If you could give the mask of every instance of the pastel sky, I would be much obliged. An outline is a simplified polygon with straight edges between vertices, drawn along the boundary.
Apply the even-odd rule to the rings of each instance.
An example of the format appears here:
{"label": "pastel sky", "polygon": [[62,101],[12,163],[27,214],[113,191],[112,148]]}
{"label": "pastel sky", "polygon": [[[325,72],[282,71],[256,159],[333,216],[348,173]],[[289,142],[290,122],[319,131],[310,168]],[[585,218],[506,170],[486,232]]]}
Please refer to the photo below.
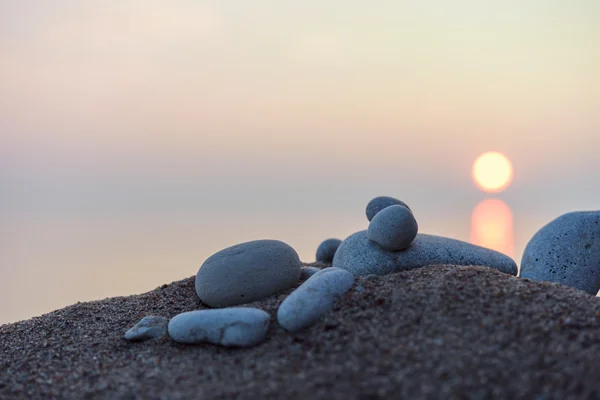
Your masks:
{"label": "pastel sky", "polygon": [[405,169],[414,165],[425,176],[457,173],[480,152],[491,148],[507,152],[531,179],[547,174],[558,159],[571,160],[560,169],[595,158],[600,142],[600,3],[594,0],[426,1],[265,1],[54,0],[0,1],[0,120],[4,167],[51,168],[120,175],[132,173],[198,174],[213,165],[246,166],[269,169],[272,164],[302,169],[308,157],[320,164],[363,164],[366,168]]}
{"label": "pastel sky", "polygon": [[[326,236],[342,237],[364,227],[364,205],[375,195],[396,195],[411,205],[422,229],[461,238],[468,237],[470,210],[486,196],[471,183],[470,166],[478,155],[489,150],[502,151],[514,162],[514,183],[500,196],[514,212],[516,246],[521,248],[542,221],[572,209],[599,208],[600,123],[600,0],[381,0],[374,2],[351,0],[50,0],[0,0],[0,248],[7,301],[24,302],[20,294],[31,273],[56,286],[43,300],[33,299],[29,313],[40,312],[39,303],[58,307],[78,299],[146,290],[154,284],[188,275],[210,253],[238,241],[272,236],[292,243],[304,259],[311,259],[316,244]],[[89,282],[105,282],[104,290],[84,285],[56,305],[50,301],[66,288],[55,272],[64,265],[69,274],[82,273],[80,265],[88,265]],[[115,276],[136,263],[158,274],[133,286],[116,286]],[[167,275],[161,265],[178,265],[180,269]],[[526,229],[522,221],[538,216]]]}

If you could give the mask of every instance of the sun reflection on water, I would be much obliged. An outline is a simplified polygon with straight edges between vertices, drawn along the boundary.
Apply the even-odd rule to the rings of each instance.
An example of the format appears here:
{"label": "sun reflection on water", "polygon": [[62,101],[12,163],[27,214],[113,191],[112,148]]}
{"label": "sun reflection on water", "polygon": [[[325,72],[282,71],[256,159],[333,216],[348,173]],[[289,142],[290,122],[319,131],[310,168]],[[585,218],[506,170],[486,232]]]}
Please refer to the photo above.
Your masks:
{"label": "sun reflection on water", "polygon": [[512,212],[510,208],[504,201],[494,198],[489,198],[482,201],[473,209],[471,221],[471,243],[498,251],[514,258],[514,241],[513,218]]}

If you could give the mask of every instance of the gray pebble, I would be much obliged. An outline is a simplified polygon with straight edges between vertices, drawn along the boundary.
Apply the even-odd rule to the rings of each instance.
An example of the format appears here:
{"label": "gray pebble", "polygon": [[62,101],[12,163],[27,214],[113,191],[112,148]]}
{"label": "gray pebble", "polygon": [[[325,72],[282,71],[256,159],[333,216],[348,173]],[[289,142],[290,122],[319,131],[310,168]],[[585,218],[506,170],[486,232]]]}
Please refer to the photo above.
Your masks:
{"label": "gray pebble", "polygon": [[341,243],[340,239],[331,238],[322,242],[318,247],[316,253],[316,261],[331,264],[334,256],[337,249]]}
{"label": "gray pebble", "polygon": [[371,274],[382,275],[425,266],[445,264],[485,266],[516,276],[517,270],[516,263],[509,257],[501,253],[461,241],[444,237],[422,234],[418,234],[410,247],[402,251],[387,251],[368,239],[366,229],[350,236],[342,242],[334,258],[333,266],[347,270],[353,274],[363,276]]}
{"label": "gray pebble", "polygon": [[293,248],[283,242],[275,240],[257,240],[236,245],[222,250],[208,258],[200,268],[196,275],[195,286],[198,297],[206,304],[212,307],[226,307],[256,301],[292,287],[298,282],[302,266],[299,256]]}
{"label": "gray pebble", "polygon": [[418,229],[417,223],[411,211],[406,207],[399,205],[392,205],[380,211],[371,221],[368,228],[368,238],[378,244],[385,249],[397,251],[408,248],[417,235]]}
{"label": "gray pebble", "polygon": [[366,215],[369,221],[371,221],[377,213],[386,208],[392,205],[401,205],[405,207],[410,210],[410,207],[405,203],[399,200],[392,197],[384,196],[380,196],[371,200],[368,204],[366,208]]}
{"label": "gray pebble", "polygon": [[524,251],[521,263],[520,277],[541,281],[547,281],[564,284],[584,291],[595,296],[600,289],[600,211],[579,211],[565,214],[560,216],[543,227],[530,239]]}
{"label": "gray pebble", "polygon": [[325,268],[311,277],[289,295],[280,305],[277,314],[278,324],[288,331],[293,332],[306,328],[317,322],[321,317],[333,308],[336,299],[345,293],[352,287],[354,280],[354,276],[350,273],[344,270],[337,268]]}
{"label": "gray pebble", "polygon": [[320,268],[312,267],[305,267],[301,269],[300,280],[302,281],[306,280],[321,270]]}
{"label": "gray pebble", "polygon": [[253,346],[265,340],[270,322],[270,315],[264,311],[254,308],[222,308],[224,309],[203,310],[184,312],[172,318],[168,325],[168,332],[172,339],[179,343],[194,344],[205,342],[231,347],[246,347]]}
{"label": "gray pebble", "polygon": [[167,329],[168,319],[160,316],[146,316],[124,334],[125,339],[132,341],[138,341],[161,337],[167,333]]}

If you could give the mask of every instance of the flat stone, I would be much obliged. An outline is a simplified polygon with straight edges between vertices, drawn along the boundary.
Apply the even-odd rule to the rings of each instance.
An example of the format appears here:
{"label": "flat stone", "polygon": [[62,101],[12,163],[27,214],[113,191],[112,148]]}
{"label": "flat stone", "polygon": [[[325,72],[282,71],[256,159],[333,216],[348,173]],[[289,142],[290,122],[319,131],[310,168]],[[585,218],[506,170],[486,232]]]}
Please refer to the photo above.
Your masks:
{"label": "flat stone", "polygon": [[568,213],[560,216],[541,228],[529,241],[524,251],[521,263],[520,277],[540,281],[546,281],[564,284],[584,291],[595,296],[600,289],[600,211],[578,211]]}
{"label": "flat stone", "polygon": [[264,311],[254,308],[222,308],[224,309],[203,310],[184,312],[172,318],[168,325],[168,333],[174,341],[186,344],[196,344],[205,342],[230,347],[247,347],[256,345],[265,340],[270,322],[270,315]]}
{"label": "flat stone", "polygon": [[298,282],[302,266],[299,256],[293,248],[283,242],[275,240],[257,240],[236,245],[220,251],[208,258],[200,268],[196,275],[195,286],[198,297],[206,304],[212,307],[226,307],[256,301],[292,287]]}
{"label": "flat stone", "polygon": [[344,269],[356,275],[364,276],[369,275],[382,275],[432,265],[448,264],[461,265],[486,266],[513,275],[517,275],[517,265],[511,258],[499,252],[450,238],[424,234],[418,234],[410,247],[402,251],[388,251],[368,239],[366,229],[350,236],[342,242],[333,260],[333,267]]}
{"label": "flat stone", "polygon": [[125,339],[132,341],[138,341],[161,337],[167,333],[167,325],[169,321],[167,318],[159,316],[146,316],[124,334]]}
{"label": "flat stone", "polygon": [[368,228],[368,238],[388,250],[398,251],[408,248],[417,235],[418,229],[417,223],[411,211],[406,207],[399,205],[393,205],[385,208],[375,215],[371,221]]}
{"label": "flat stone", "polygon": [[366,215],[369,221],[371,221],[377,213],[386,208],[392,205],[401,205],[405,207],[410,210],[410,208],[407,204],[400,200],[387,196],[380,196],[371,200],[368,204],[366,208]]}
{"label": "flat stone", "polygon": [[288,331],[293,332],[306,328],[314,324],[325,314],[332,309],[337,298],[345,293],[352,287],[354,280],[354,276],[350,273],[344,270],[332,267],[324,269],[313,275],[289,295],[281,304],[277,313],[278,324]]}
{"label": "flat stone", "polygon": [[300,278],[301,282],[306,280],[315,274],[321,271],[322,269],[314,267],[303,267],[301,271]]}
{"label": "flat stone", "polygon": [[341,243],[340,239],[331,238],[322,242],[318,247],[316,253],[316,261],[331,264],[334,256],[337,249]]}

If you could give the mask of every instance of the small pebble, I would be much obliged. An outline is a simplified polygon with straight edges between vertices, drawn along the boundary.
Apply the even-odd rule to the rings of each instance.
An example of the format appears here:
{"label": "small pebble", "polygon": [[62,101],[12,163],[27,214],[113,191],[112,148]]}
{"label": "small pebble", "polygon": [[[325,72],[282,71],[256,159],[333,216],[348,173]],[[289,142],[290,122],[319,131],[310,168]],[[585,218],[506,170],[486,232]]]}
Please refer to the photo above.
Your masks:
{"label": "small pebble", "polygon": [[331,264],[333,260],[336,251],[342,241],[334,238],[330,238],[322,242],[318,247],[316,254],[316,261]]}
{"label": "small pebble", "polygon": [[325,268],[311,277],[289,295],[281,304],[278,310],[277,316],[278,324],[288,331],[293,332],[309,327],[314,324],[325,314],[332,309],[337,298],[345,293],[352,287],[354,280],[354,276],[350,273],[344,270],[337,268]]}
{"label": "small pebble", "polygon": [[384,196],[380,196],[371,200],[368,204],[366,208],[366,215],[369,221],[371,221],[377,213],[386,208],[392,205],[400,205],[405,207],[410,210],[410,207],[405,203],[399,200],[392,197]]}
{"label": "small pebble", "polygon": [[132,341],[140,341],[164,336],[167,332],[168,319],[160,316],[146,316],[124,334],[125,339]]}
{"label": "small pebble", "polygon": [[380,211],[371,221],[368,228],[368,238],[381,246],[382,248],[394,251],[400,251],[409,247],[417,235],[418,229],[417,223],[411,211],[406,207],[399,205],[392,205]]}
{"label": "small pebble", "polygon": [[303,267],[301,271],[300,278],[301,282],[306,280],[321,270],[320,268],[312,267]]}
{"label": "small pebble", "polygon": [[248,347],[256,345],[265,340],[270,322],[270,315],[264,311],[254,308],[222,308],[224,309],[201,310],[186,312],[180,314],[172,318],[168,325],[168,333],[174,341],[186,344],[195,344],[205,342],[231,347]]}

